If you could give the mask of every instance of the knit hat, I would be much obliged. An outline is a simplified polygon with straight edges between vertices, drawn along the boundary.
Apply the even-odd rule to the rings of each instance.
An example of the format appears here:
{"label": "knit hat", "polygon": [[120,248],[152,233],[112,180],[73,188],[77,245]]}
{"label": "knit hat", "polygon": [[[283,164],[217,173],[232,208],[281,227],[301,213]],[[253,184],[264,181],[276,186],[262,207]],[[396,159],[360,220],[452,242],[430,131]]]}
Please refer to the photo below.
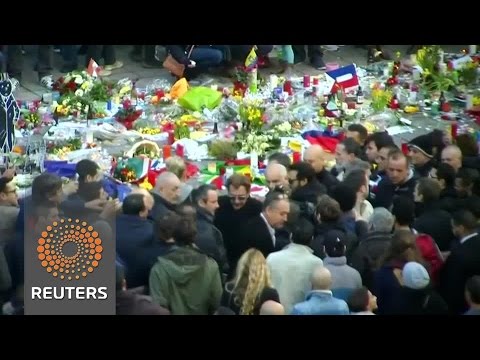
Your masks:
{"label": "knit hat", "polygon": [[411,140],[409,144],[408,143],[409,148],[414,148],[421,152],[426,156],[429,158],[433,158],[433,150],[432,137],[429,135],[421,135]]}
{"label": "knit hat", "polygon": [[339,257],[345,255],[344,250],[346,243],[346,235],[344,232],[337,230],[331,230],[326,233],[324,240],[324,244],[325,250],[326,255],[330,257]]}
{"label": "knit hat", "polygon": [[413,289],[422,289],[428,286],[430,282],[430,278],[428,273],[424,266],[416,262],[408,262],[403,268],[402,274],[404,285],[405,287]]}

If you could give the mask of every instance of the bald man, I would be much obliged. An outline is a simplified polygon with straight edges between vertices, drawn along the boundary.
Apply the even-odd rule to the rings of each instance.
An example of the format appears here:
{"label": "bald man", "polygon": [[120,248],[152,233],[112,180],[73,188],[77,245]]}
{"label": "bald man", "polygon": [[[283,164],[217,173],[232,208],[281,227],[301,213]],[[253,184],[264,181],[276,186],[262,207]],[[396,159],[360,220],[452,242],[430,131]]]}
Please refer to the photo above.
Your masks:
{"label": "bald man", "polygon": [[285,315],[285,310],[282,304],[279,303],[271,300],[270,300],[263,303],[260,309],[260,315]]}
{"label": "bald man", "polygon": [[153,197],[155,203],[151,212],[151,218],[155,219],[164,215],[170,211],[175,211],[180,197],[180,192],[181,182],[179,178],[174,174],[170,172],[163,172],[157,178],[155,187],[151,193]]}
{"label": "bald man", "polygon": [[441,154],[441,161],[450,165],[454,168],[457,173],[462,166],[462,153],[459,147],[455,145],[450,145],[443,149],[443,150]]}
{"label": "bald man", "polygon": [[288,190],[289,185],[288,178],[288,172],[284,165],[277,163],[273,163],[268,165],[265,171],[265,176],[267,185],[270,191],[272,191],[276,188],[280,188],[284,190]]}
{"label": "bald man", "polygon": [[139,194],[144,195],[145,206],[150,209],[153,208],[154,204],[154,198],[151,193],[147,190],[142,188],[136,187],[137,188],[133,188],[131,194]]}
{"label": "bald man", "polygon": [[305,301],[295,305],[290,315],[349,315],[349,309],[347,303],[344,301],[333,297],[331,290],[332,282],[331,272],[326,268],[322,266],[319,266],[314,269],[311,280],[313,289],[307,296]]}
{"label": "bald man", "polygon": [[324,151],[322,147],[318,145],[313,145],[305,150],[304,157],[304,161],[310,163],[314,169],[316,174],[317,180],[325,186],[329,190],[334,186],[338,184],[338,180],[328,171],[325,168],[325,155]]}

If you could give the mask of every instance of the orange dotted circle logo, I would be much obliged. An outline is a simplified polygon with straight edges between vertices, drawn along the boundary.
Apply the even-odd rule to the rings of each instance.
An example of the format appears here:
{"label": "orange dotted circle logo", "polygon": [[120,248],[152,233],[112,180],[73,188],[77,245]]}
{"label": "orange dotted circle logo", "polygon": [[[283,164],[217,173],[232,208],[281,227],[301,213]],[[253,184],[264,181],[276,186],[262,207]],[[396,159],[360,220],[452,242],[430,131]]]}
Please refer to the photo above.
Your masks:
{"label": "orange dotted circle logo", "polygon": [[102,241],[97,231],[85,222],[81,222],[77,219],[62,219],[58,222],[54,222],[44,230],[37,242],[37,246],[38,258],[43,268],[54,277],[63,280],[71,281],[85,278],[97,268],[102,258],[103,247],[102,246]]}

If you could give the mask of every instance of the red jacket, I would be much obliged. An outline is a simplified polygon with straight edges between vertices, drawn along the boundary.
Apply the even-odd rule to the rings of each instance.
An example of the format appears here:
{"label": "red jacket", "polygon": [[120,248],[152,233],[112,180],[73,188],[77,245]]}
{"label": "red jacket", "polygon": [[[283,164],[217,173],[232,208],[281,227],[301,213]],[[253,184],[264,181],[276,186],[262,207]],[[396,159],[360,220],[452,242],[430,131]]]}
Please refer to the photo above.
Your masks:
{"label": "red jacket", "polygon": [[437,283],[439,272],[444,263],[443,257],[437,245],[434,240],[430,235],[426,234],[417,234],[416,240],[416,244],[423,258],[429,265],[429,273],[433,284]]}

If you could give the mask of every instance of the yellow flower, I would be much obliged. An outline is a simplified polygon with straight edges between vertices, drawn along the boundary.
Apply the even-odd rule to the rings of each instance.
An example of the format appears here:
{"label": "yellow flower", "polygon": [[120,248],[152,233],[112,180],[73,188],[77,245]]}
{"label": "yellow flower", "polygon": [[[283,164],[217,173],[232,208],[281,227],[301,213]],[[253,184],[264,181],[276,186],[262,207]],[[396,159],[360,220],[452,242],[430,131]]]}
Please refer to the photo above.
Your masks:
{"label": "yellow flower", "polygon": [[139,186],[141,188],[149,191],[153,189],[153,188],[152,184],[150,184],[147,177],[144,180]]}

